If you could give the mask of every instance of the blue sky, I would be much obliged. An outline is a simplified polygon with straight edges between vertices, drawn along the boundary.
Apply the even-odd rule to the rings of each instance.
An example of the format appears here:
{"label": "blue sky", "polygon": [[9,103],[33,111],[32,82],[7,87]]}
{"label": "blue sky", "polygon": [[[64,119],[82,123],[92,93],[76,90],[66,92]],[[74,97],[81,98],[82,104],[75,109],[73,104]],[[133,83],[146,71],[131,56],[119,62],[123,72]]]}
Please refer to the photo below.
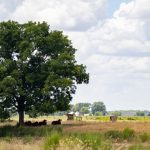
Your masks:
{"label": "blue sky", "polygon": [[73,46],[77,49],[76,58],[78,63],[82,63],[87,66],[87,70],[90,74],[90,81],[88,85],[79,85],[73,99],[72,103],[102,101],[106,104],[107,110],[136,109],[144,110],[145,109],[150,110],[150,104],[149,100],[150,96],[150,25],[150,0],[70,0],[19,0],[0,0],[0,21],[15,20],[21,23],[29,21],[45,21],[49,23],[52,29],[63,30],[66,35],[72,40]]}
{"label": "blue sky", "polygon": [[112,17],[112,15],[116,9],[117,10],[119,8],[120,4],[124,2],[125,3],[132,1],[130,0],[108,0],[107,9],[107,15],[110,17]]}

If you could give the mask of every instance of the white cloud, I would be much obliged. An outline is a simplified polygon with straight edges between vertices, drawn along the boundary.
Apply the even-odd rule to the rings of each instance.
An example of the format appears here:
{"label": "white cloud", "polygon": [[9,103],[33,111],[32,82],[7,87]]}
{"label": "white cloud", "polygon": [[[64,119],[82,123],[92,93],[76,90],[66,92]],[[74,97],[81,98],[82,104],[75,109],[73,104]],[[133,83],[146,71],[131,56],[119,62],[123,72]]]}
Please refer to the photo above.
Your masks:
{"label": "white cloud", "polygon": [[150,13],[150,8],[149,10],[150,2],[149,0],[132,0],[131,2],[127,4],[125,3],[123,3],[120,7],[114,14],[115,17],[123,17],[135,19],[135,18],[142,19],[142,20],[145,19],[149,19]]}
{"label": "white cloud", "polygon": [[[21,4],[22,0],[11,0],[11,2],[6,0],[0,0],[0,21],[3,21],[8,19],[7,17],[13,12],[16,8],[17,7]],[[10,19],[12,18],[8,18]]]}
{"label": "white cloud", "polygon": [[25,22],[30,20],[35,21],[47,21],[52,27],[65,30],[71,29],[78,30],[84,30],[89,28],[95,24],[101,19],[103,18],[104,14],[104,7],[106,0],[96,0],[92,1],[88,0],[89,1],[79,0],[71,0],[73,1],[67,0],[50,0],[52,1],[46,0],[24,0],[23,2],[10,17],[15,20],[19,21],[20,22]]}
{"label": "white cloud", "polygon": [[85,101],[91,102],[97,100],[101,100],[105,102],[108,109],[145,109],[150,108],[150,105],[143,105],[149,100],[150,94],[150,31],[150,0],[131,0],[130,2],[121,4],[118,10],[115,11],[112,18],[105,18],[105,5],[107,0],[56,0],[23,0],[16,8],[7,18],[19,21],[20,22],[25,22],[30,20],[35,21],[46,21],[51,25],[52,29],[62,29],[69,37],[72,40],[74,47],[78,49],[77,54],[76,54],[78,62],[85,64],[90,75],[90,81],[89,85],[80,85],[74,98],[74,102]]}
{"label": "white cloud", "polygon": [[[82,63],[87,64],[89,71],[91,75],[91,82],[89,86],[80,87],[83,95],[90,101],[95,98],[104,100],[107,105],[109,109],[118,109],[137,108],[141,109],[143,108],[148,109],[150,106],[144,106],[143,103],[147,103],[150,95],[149,93],[150,87],[150,14],[150,10],[148,6],[150,6],[150,0],[135,0],[128,3],[123,3],[120,7],[114,14],[113,18],[105,19],[103,23],[98,24],[89,29],[86,33],[70,34],[70,37],[77,48],[79,49],[78,54],[78,58]],[[77,36],[83,39],[77,42]],[[78,92],[75,98],[79,99]],[[90,93],[91,94],[86,95],[86,93]],[[91,93],[90,90],[93,89]]]}
{"label": "white cloud", "polygon": [[1,4],[0,2],[0,14],[1,12],[0,20],[4,19],[3,18],[3,15],[4,17],[7,13],[7,10],[2,2]]}

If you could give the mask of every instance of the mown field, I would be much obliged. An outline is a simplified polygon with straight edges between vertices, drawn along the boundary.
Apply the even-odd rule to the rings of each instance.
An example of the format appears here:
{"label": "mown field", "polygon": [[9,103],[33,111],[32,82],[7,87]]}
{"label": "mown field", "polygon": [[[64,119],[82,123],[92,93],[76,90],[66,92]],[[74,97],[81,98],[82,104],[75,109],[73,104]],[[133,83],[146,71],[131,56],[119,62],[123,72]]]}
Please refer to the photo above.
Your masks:
{"label": "mown field", "polygon": [[[122,117],[116,122],[110,122],[108,117],[84,117],[82,121],[67,121],[65,116],[60,117],[60,116],[48,116],[41,117],[34,119],[28,118],[27,115],[24,119],[34,121],[46,119],[48,120],[48,126],[32,127],[17,127],[16,122],[18,118],[16,116],[10,119],[12,121],[0,123],[0,150],[60,150],[150,150],[150,117]],[[59,118],[63,119],[62,125],[52,126],[50,121],[58,119]]]}

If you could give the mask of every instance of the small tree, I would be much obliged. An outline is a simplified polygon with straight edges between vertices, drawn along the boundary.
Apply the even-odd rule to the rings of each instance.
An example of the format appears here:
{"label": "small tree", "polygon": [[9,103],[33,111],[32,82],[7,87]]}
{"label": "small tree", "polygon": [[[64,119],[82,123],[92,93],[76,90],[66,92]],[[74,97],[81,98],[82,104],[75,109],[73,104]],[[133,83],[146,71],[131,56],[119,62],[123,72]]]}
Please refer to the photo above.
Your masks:
{"label": "small tree", "polygon": [[145,116],[145,115],[144,111],[137,111],[136,114],[138,116]]}
{"label": "small tree", "polygon": [[94,102],[91,109],[93,115],[94,113],[94,116],[96,112],[102,112],[103,115],[103,112],[106,112],[106,107],[104,103],[100,101],[98,102]]}
{"label": "small tree", "polygon": [[54,112],[58,110],[63,111],[69,109],[69,104],[72,99],[72,94],[75,94],[77,84],[88,83],[89,75],[86,71],[86,67],[81,64],[77,64],[75,59],[75,55],[76,49],[72,45],[71,41],[60,31],[51,31],[49,26],[46,22],[41,23],[29,22],[24,24],[20,24],[17,22],[11,21],[6,22],[1,22],[0,25],[0,101],[4,106],[6,108],[10,108],[15,107],[19,115],[19,124],[24,124],[24,112],[28,113],[34,107],[36,111],[46,113],[50,113]]}
{"label": "small tree", "polygon": [[121,111],[113,111],[112,114],[116,116],[121,116],[122,115]]}

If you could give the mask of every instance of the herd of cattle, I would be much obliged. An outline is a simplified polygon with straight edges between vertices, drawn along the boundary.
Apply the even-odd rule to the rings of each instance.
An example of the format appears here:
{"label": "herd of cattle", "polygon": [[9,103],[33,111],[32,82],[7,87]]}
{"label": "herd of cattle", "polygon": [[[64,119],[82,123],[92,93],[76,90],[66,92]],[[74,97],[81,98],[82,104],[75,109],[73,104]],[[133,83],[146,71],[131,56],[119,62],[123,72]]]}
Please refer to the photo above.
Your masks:
{"label": "herd of cattle", "polygon": [[[27,126],[40,126],[47,125],[47,120],[45,120],[38,122],[37,120],[36,122],[26,121],[24,124]],[[62,120],[61,119],[57,119],[59,120],[53,121],[50,123],[53,125],[60,125]],[[115,122],[117,120],[117,116],[110,116],[110,121]]]}
{"label": "herd of cattle", "polygon": [[[24,124],[27,126],[31,126],[35,127],[36,126],[40,126],[47,125],[47,120],[45,120],[38,122],[37,120],[36,122],[26,121]],[[52,124],[53,125],[57,125],[61,124],[61,121],[63,120],[60,119],[56,121],[52,121],[51,125]]]}

